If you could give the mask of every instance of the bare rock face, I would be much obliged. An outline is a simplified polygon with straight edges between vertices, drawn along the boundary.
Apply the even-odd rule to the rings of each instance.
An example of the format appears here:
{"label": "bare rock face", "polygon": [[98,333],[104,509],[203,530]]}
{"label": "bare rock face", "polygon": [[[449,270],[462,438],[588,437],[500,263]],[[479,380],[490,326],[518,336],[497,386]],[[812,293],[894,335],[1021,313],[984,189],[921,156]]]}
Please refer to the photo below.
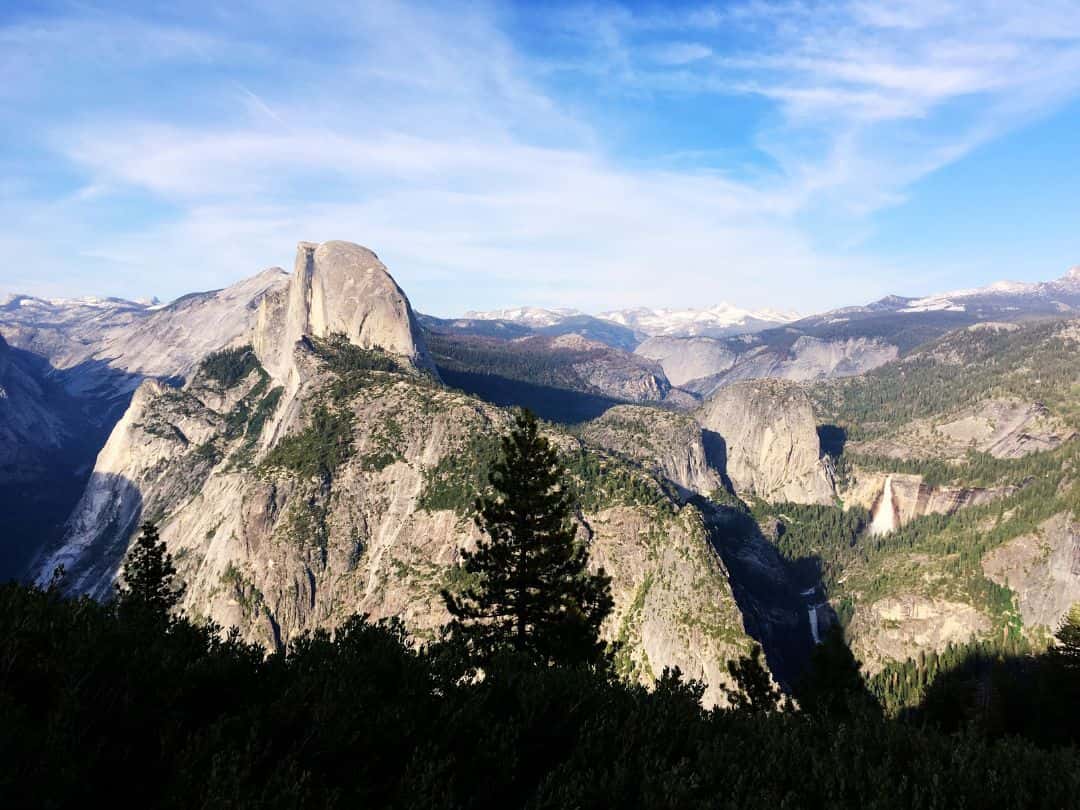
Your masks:
{"label": "bare rock face", "polygon": [[706,396],[719,388],[741,380],[772,378],[800,381],[810,381],[857,375],[896,359],[899,353],[897,347],[879,338],[861,337],[830,339],[801,335],[782,347],[761,344],[751,336],[721,339],[702,337],[688,338],[660,337],[650,338],[635,349],[636,353],[658,361],[673,384]]}
{"label": "bare rock face", "polygon": [[0,307],[0,322],[12,344],[42,356],[61,372],[65,387],[75,395],[129,394],[145,377],[170,378],[187,376],[205,355],[228,346],[249,342],[262,299],[284,288],[289,276],[279,268],[271,268],[222,290],[187,295],[167,305],[153,306],[110,300],[95,302],[53,302],[26,298]]}
{"label": "bare rock face", "polygon": [[1009,496],[1017,490],[1012,486],[990,487],[932,486],[925,484],[922,475],[862,471],[856,468],[853,483],[841,496],[846,505],[861,505],[871,511],[870,535],[879,535],[894,531],[918,517],[930,514],[951,514],[963,508],[982,505]]}
{"label": "bare rock face", "polygon": [[223,424],[219,415],[204,407],[197,401],[150,379],[137,389],[130,405],[97,458],[94,470],[83,494],[68,522],[62,545],[41,558],[36,566],[38,581],[46,582],[56,567],[63,566],[70,576],[68,586],[74,591],[107,597],[117,562],[126,548],[127,540],[141,518],[170,508],[209,473],[210,463],[197,455],[184,453],[212,436]]}
{"label": "bare rock face", "polygon": [[305,335],[322,338],[341,333],[352,343],[363,348],[377,348],[404,358],[420,368],[434,369],[417,322],[407,298],[372,251],[348,242],[330,241],[320,244],[301,242],[298,247],[295,269],[287,288],[266,299],[260,306],[253,343],[261,362],[274,379],[285,382],[293,371],[292,354],[296,343]]}
{"label": "bare rock face", "polygon": [[984,637],[991,629],[990,619],[970,604],[911,594],[900,594],[882,599],[857,610],[847,633],[853,651],[864,664],[864,671],[869,674],[877,673],[888,661],[902,661],[928,650],[942,651],[950,644],[963,644],[974,638]]}
{"label": "bare rock face", "polygon": [[644,341],[635,350],[635,354],[659,362],[671,384],[681,386],[694,380],[712,376],[726,371],[734,365],[739,355],[724,341],[707,337],[681,338],[677,337],[657,336]]}
{"label": "bare rock face", "polygon": [[988,578],[1013,590],[1016,594],[1025,626],[1043,626],[1053,633],[1072,605],[1080,601],[1080,524],[1071,515],[1062,513],[1044,521],[1035,532],[1018,537],[990,551],[982,560],[982,569]]}
{"label": "bare rock face", "polygon": [[555,352],[569,352],[576,356],[570,365],[579,378],[599,394],[616,399],[634,402],[658,402],[665,399],[671,390],[671,386],[660,366],[636,355],[609,347],[604,344],[576,334],[566,334],[550,339],[549,346]]}
{"label": "bare rock face", "polygon": [[697,418],[704,430],[721,442],[726,459],[726,472],[737,492],[769,500],[827,504],[834,500],[834,487],[828,462],[822,457],[815,419],[809,398],[799,386],[776,380],[761,380],[732,385],[718,390],[697,413]]}
{"label": "bare rock face", "polygon": [[605,628],[605,636],[624,643],[617,662],[622,673],[650,686],[666,667],[678,666],[686,675],[706,682],[705,705],[723,705],[727,702],[720,687],[731,682],[725,662],[748,652],[749,639],[743,629],[744,620],[730,588],[728,571],[709,542],[702,515],[692,507],[685,507],[663,526],[634,507],[614,507],[587,518],[592,533],[591,564],[604,567],[611,576],[616,607]]}
{"label": "bare rock face", "polygon": [[57,408],[51,407],[58,392],[52,390],[47,379],[48,367],[31,356],[12,349],[0,334],[0,485],[8,482],[29,480],[41,464],[40,454],[60,447],[71,429]]}
{"label": "bare rock face", "polygon": [[583,427],[582,436],[586,443],[620,453],[647,466],[684,490],[707,495],[722,487],[721,471],[715,468],[705,445],[701,427],[688,415],[646,407],[626,405],[612,408]]}

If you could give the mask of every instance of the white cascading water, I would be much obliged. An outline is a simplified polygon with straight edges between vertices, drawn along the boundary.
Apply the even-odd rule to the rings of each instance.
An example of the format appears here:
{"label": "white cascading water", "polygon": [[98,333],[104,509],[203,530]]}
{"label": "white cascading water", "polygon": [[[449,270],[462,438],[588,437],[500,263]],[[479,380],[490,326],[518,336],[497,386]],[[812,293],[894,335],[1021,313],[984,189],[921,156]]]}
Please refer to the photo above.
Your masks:
{"label": "white cascading water", "polygon": [[872,518],[870,529],[871,535],[881,535],[892,531],[896,528],[895,523],[895,506],[893,501],[892,476],[888,475],[885,480],[882,494]]}

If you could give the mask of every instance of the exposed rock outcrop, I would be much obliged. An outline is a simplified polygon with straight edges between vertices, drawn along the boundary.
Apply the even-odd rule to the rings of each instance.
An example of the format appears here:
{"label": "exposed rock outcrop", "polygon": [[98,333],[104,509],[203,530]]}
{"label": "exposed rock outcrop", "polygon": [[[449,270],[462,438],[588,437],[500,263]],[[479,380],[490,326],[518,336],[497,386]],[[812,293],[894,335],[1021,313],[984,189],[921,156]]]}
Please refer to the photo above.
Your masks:
{"label": "exposed rock outcrop", "polygon": [[[409,303],[363,249],[331,249],[325,263],[317,248],[301,245],[303,267],[284,301],[266,300],[260,313],[259,355],[277,363],[278,378],[258,366],[233,385],[218,384],[199,371],[179,390],[148,381],[140,387],[101,455],[62,544],[41,560],[37,576],[43,582],[58,563],[66,566],[70,588],[103,596],[111,589],[119,564],[140,520],[154,518],[187,586],[183,609],[240,628],[244,637],[274,647],[316,627],[332,627],[354,612],[401,617],[416,638],[430,638],[447,617],[439,591],[457,586],[459,554],[477,539],[467,508],[481,481],[483,452],[509,426],[509,413],[446,387],[413,369],[352,371],[339,376],[319,335],[345,334],[354,342],[423,363],[423,345],[415,340]],[[624,643],[618,667],[646,684],[667,665],[709,682],[708,701],[718,703],[727,660],[747,651],[750,643],[724,567],[702,513],[670,496],[647,471],[607,455],[600,464],[585,465],[579,485],[586,494],[578,532],[590,544],[592,565],[607,567],[613,577],[615,610],[602,632]],[[336,289],[358,291],[371,278],[372,308],[356,293],[345,311],[325,300],[306,314],[295,309]],[[557,445],[572,456],[581,454],[581,441],[566,433],[552,432]],[[279,343],[273,340],[272,312],[290,318]],[[311,469],[306,461],[331,451],[334,464]],[[634,485],[612,491],[605,485],[607,474]],[[327,265],[330,279],[318,280]]]}
{"label": "exposed rock outcrop", "polygon": [[862,661],[866,674],[874,674],[890,661],[903,661],[910,657],[917,658],[920,652],[932,650],[941,652],[950,644],[963,644],[974,638],[984,637],[991,629],[991,620],[970,604],[910,594],[900,594],[881,599],[857,610],[847,633],[853,652]]}
{"label": "exposed rock outcrop", "polygon": [[635,350],[636,354],[659,362],[668,378],[675,386],[681,386],[695,380],[716,375],[731,369],[739,356],[725,341],[707,337],[688,338],[657,336],[644,341]]}
{"label": "exposed rock outcrop", "polygon": [[969,407],[931,419],[914,420],[886,436],[872,441],[850,443],[850,450],[865,454],[902,459],[933,458],[963,458],[969,450],[988,453],[996,458],[1019,458],[1032,453],[1055,449],[1077,434],[1041,403],[1024,401],[1014,398],[996,398],[982,401]]}
{"label": "exposed rock outcrop", "polygon": [[0,334],[0,485],[16,481],[26,481],[39,472],[45,461],[42,456],[61,447],[71,429],[64,417],[64,410],[54,401],[57,394],[46,378],[49,368],[47,364],[32,356],[11,348]]}
{"label": "exposed rock outcrop", "polygon": [[580,356],[570,363],[577,376],[597,393],[614,399],[633,402],[658,402],[667,398],[672,386],[659,365],[625,352],[575,334],[569,334],[550,339],[550,350],[575,352]]}
{"label": "exposed rock outcrop", "polygon": [[265,296],[284,288],[289,277],[281,268],[271,268],[227,288],[211,292],[189,294],[165,306],[151,306],[110,299],[92,302],[53,302],[25,298],[0,307],[0,326],[13,344],[46,358],[60,373],[64,385],[72,394],[96,398],[127,397],[145,377],[169,378],[186,377],[206,354],[228,346],[250,342],[259,304]]}
{"label": "exposed rock outcrop", "polygon": [[833,481],[828,461],[822,457],[815,419],[809,398],[798,385],[775,380],[762,380],[740,383],[720,389],[696,413],[699,422],[713,440],[722,442],[726,473],[738,493],[759,497],[766,500],[830,504],[834,497]]}
{"label": "exposed rock outcrop", "polygon": [[378,348],[404,358],[420,368],[434,369],[417,322],[407,298],[372,251],[348,242],[330,241],[320,244],[301,242],[298,247],[295,268],[287,287],[268,296],[260,304],[253,342],[260,361],[274,379],[286,384],[294,371],[292,358],[295,345],[304,335],[322,338],[341,333],[352,343],[363,348]]}
{"label": "exposed rock outcrop", "polygon": [[847,506],[858,504],[871,511],[870,534],[878,535],[894,531],[917,517],[929,514],[951,514],[963,508],[985,504],[1009,496],[1017,490],[1014,486],[991,487],[931,486],[924,483],[921,475],[861,471],[856,469],[853,476],[854,483],[840,495]]}
{"label": "exposed rock outcrop", "polygon": [[614,451],[643,464],[686,491],[707,495],[723,486],[721,470],[716,468],[705,444],[702,429],[694,419],[687,415],[651,408],[627,405],[614,407],[582,428],[582,437],[588,444]]}
{"label": "exposed rock outcrop", "polygon": [[875,337],[821,338],[801,334],[779,344],[761,343],[755,336],[721,339],[703,337],[689,338],[658,337],[647,340],[636,349],[636,353],[659,361],[672,383],[706,397],[720,387],[742,380],[768,378],[808,381],[858,375],[898,358],[899,347]]}
{"label": "exposed rock outcrop", "polygon": [[1035,532],[1018,537],[992,550],[982,559],[982,569],[988,578],[1013,590],[1016,595],[1025,626],[1043,626],[1053,633],[1072,605],[1080,601],[1080,523],[1070,514],[1058,514],[1042,523]]}

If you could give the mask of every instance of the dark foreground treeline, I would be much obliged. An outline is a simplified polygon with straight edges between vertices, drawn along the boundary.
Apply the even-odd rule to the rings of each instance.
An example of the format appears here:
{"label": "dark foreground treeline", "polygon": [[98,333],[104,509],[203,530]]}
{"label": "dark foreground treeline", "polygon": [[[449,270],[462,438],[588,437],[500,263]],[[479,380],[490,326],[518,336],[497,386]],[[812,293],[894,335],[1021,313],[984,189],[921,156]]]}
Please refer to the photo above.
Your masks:
{"label": "dark foreground treeline", "polygon": [[153,615],[17,584],[0,588],[0,801],[4,808],[126,806],[156,807],[677,808],[1063,808],[1080,806],[1080,751],[1004,735],[992,740],[972,722],[950,735],[927,724],[886,720],[857,701],[840,710],[767,713],[701,710],[699,686],[668,676],[650,692],[589,669],[532,666],[507,658],[492,663],[482,683],[457,683],[461,668],[452,646],[414,651],[397,627],[351,620],[332,639],[318,634],[275,656],[182,619],[163,621]]}

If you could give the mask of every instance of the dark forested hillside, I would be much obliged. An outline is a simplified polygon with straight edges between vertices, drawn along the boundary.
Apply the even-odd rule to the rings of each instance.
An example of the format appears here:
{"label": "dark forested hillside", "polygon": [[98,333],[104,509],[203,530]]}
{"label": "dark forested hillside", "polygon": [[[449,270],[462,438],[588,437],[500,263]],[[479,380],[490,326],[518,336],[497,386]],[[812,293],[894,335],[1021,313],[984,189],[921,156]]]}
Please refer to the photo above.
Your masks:
{"label": "dark forested hillside", "polygon": [[[945,730],[977,703],[929,701],[917,721],[885,720],[873,711],[845,709],[843,692],[820,704],[822,711],[702,710],[699,685],[666,672],[650,692],[585,667],[537,667],[509,658],[491,663],[482,682],[460,681],[454,649],[437,645],[419,651],[407,643],[400,625],[351,619],[331,637],[323,631],[297,641],[287,652],[273,655],[185,620],[168,623],[86,599],[66,601],[54,593],[12,585],[0,587],[0,790],[8,807],[71,807],[107,803],[149,807],[335,807],[756,808],[761,807],[940,808],[945,807],[1072,808],[1080,787],[1080,755],[1075,748],[998,735],[1004,725],[975,723],[956,735]],[[1066,718],[1080,711],[1073,671],[1054,664],[1039,684],[1058,690],[1042,693],[1040,705]],[[964,680],[955,680],[951,695],[964,695]]]}
{"label": "dark forested hillside", "polygon": [[566,423],[574,423],[597,417],[618,402],[661,402],[669,396],[671,387],[659,366],[646,359],[573,334],[554,338],[537,335],[510,340],[487,336],[427,331],[426,340],[443,379],[449,384],[498,405],[527,407],[545,419]]}

